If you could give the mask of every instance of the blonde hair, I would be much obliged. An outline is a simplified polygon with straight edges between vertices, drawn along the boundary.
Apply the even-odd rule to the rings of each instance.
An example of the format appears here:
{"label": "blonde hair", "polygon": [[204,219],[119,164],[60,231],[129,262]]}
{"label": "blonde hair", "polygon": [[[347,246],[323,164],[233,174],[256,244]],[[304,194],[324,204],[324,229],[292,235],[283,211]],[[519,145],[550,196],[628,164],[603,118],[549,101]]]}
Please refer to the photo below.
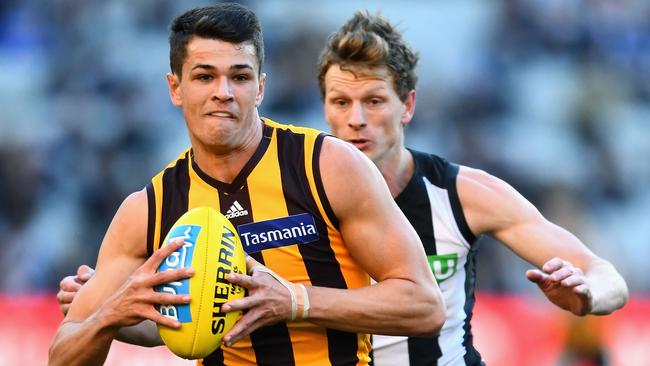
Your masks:
{"label": "blonde hair", "polygon": [[331,65],[338,65],[344,70],[354,72],[362,72],[367,69],[387,67],[393,78],[393,87],[401,100],[405,101],[410,90],[416,89],[417,77],[415,69],[419,56],[404,41],[400,32],[392,26],[387,19],[378,14],[372,15],[365,11],[359,11],[336,32],[330,35],[326,45],[320,56],[318,77],[321,96],[324,99],[325,93],[324,77]]}

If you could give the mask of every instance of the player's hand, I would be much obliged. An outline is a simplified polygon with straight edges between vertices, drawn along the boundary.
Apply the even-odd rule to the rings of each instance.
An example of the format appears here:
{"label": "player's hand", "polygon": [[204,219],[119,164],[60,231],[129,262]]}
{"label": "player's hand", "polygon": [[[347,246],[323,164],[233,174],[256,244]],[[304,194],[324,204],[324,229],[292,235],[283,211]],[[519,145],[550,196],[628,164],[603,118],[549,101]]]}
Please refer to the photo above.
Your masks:
{"label": "player's hand", "polygon": [[550,260],[543,265],[541,271],[536,269],[527,271],[526,276],[532,282],[536,283],[549,300],[561,308],[572,312],[577,315],[584,315],[590,313],[592,306],[592,296],[590,288],[585,275],[582,270],[571,263],[556,257]]}
{"label": "player's hand", "polygon": [[183,240],[179,239],[165,245],[158,250],[132,274],[129,278],[113,295],[106,299],[101,308],[102,315],[110,325],[117,328],[137,324],[147,319],[171,328],[180,328],[180,322],[162,315],[155,307],[156,305],[185,304],[190,302],[190,295],[176,295],[154,291],[155,286],[191,277],[195,273],[191,267],[157,272],[159,265],[172,253],[183,245]]}
{"label": "player's hand", "polygon": [[80,288],[91,278],[94,273],[94,269],[86,265],[82,265],[78,267],[76,275],[68,276],[62,279],[59,285],[59,290],[56,297],[59,307],[64,316],[66,315],[73,300]]}
{"label": "player's hand", "polygon": [[259,270],[264,266],[248,255],[246,261],[248,275],[231,273],[227,277],[228,281],[247,289],[249,293],[246,297],[228,302],[222,306],[222,311],[229,312],[243,310],[244,314],[235,324],[231,330],[224,336],[223,340],[226,346],[230,346],[261,327],[290,320],[291,314],[291,297],[288,289],[270,274]]}

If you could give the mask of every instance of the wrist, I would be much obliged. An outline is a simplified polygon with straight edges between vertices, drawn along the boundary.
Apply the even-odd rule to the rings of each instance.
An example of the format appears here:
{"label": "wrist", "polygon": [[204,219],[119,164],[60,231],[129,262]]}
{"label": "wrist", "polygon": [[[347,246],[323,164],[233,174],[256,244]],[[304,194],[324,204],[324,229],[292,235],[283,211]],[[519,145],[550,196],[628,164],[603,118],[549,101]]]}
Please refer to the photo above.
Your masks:
{"label": "wrist", "polygon": [[288,321],[303,320],[308,318],[310,306],[309,297],[306,287],[302,284],[295,284],[284,279],[271,270],[263,266],[259,266],[253,269],[270,275],[286,288],[290,296],[290,313],[288,317]]}
{"label": "wrist", "polygon": [[294,319],[302,320],[306,320],[309,315],[310,306],[309,295],[307,291],[306,286],[302,284],[293,284],[296,295],[297,309],[296,315]]}
{"label": "wrist", "polygon": [[111,336],[113,339],[116,335],[121,327],[118,322],[119,317],[117,315],[114,310],[108,307],[104,304],[94,313],[88,317],[88,322],[93,322],[99,333],[105,334]]}

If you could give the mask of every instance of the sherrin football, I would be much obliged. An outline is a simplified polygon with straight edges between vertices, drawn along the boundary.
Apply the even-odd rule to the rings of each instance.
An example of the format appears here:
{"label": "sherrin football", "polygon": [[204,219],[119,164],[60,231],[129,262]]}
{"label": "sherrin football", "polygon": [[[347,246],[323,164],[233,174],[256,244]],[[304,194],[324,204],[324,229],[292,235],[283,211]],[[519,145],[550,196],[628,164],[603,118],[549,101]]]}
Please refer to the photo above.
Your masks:
{"label": "sherrin football", "polygon": [[160,305],[158,309],[164,316],[178,320],[182,324],[178,330],[158,325],[158,329],[162,339],[168,348],[178,356],[188,359],[202,358],[217,350],[225,334],[236,322],[240,312],[223,313],[220,308],[225,302],[244,297],[244,289],[227,281],[225,277],[229,272],[246,273],[245,255],[239,237],[230,221],[217,210],[207,207],[193,208],[180,217],[172,227],[164,241],[164,245],[178,238],[184,239],[184,245],[171,254],[159,267],[159,271],[191,267],[196,271],[193,277],[158,286],[155,291],[173,294],[191,294],[190,304],[172,305]]}

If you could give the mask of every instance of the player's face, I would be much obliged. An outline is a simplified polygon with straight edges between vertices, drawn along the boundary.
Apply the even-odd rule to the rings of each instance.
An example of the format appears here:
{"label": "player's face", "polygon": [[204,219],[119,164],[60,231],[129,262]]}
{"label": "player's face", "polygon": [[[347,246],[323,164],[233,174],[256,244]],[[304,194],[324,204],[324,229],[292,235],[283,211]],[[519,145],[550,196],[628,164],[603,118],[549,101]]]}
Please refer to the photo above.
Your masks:
{"label": "player's face", "polygon": [[193,37],[187,45],[187,55],[182,67],[182,78],[170,73],[167,77],[172,101],[177,107],[182,107],[194,149],[202,147],[212,150],[226,149],[226,151],[246,144],[256,129],[254,125],[260,123],[257,108],[263,99],[265,76],[259,77],[259,67],[253,45],[248,43],[235,44],[220,40]]}
{"label": "player's face", "polygon": [[403,148],[403,126],[410,122],[415,103],[415,91],[411,91],[406,101],[402,102],[394,89],[391,75],[386,67],[371,69],[354,68],[351,72],[343,70],[337,65],[332,65],[326,73],[324,78],[325,90],[324,107],[325,117],[332,130],[333,134],[353,144],[377,164]]}

